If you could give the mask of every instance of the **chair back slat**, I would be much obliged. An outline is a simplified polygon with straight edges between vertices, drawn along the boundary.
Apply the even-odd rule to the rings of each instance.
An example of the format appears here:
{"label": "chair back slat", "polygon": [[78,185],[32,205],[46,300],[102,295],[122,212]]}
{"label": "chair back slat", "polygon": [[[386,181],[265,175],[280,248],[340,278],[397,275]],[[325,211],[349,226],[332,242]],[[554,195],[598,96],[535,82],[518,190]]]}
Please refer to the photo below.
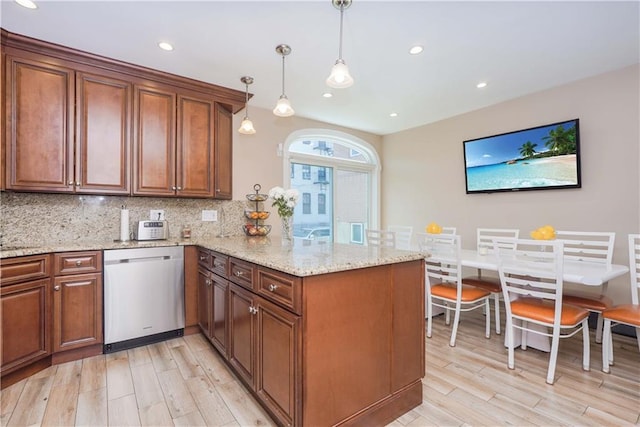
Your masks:
{"label": "chair back slat", "polygon": [[512,249],[505,248],[497,250],[499,261],[499,273],[502,283],[505,300],[511,301],[512,295],[519,296],[528,295],[538,298],[542,298],[557,301],[556,310],[560,313],[563,283],[562,277],[563,271],[563,241],[548,241],[521,239],[517,239],[513,241],[516,246]]}
{"label": "chair back slat", "polygon": [[367,238],[367,245],[370,246],[386,247],[395,248],[396,244],[395,235],[394,231],[370,229],[367,229],[365,233]]}
{"label": "chair back slat", "polygon": [[569,231],[556,231],[556,239],[564,241],[564,252],[565,260],[600,263],[611,265],[615,240],[615,232],[591,232]]}
{"label": "chair back slat", "polygon": [[631,291],[631,297],[632,304],[639,304],[640,282],[640,234],[631,234],[629,237],[629,250]]}
{"label": "chair back slat", "polygon": [[514,243],[510,243],[510,239],[517,239],[519,236],[519,230],[517,229],[480,228],[477,228],[477,250],[480,251],[484,248],[489,252],[493,252],[495,249],[495,244],[494,239],[498,239],[498,246],[501,248],[506,248],[511,249],[514,247]]}
{"label": "chair back slat", "polygon": [[462,269],[460,261],[460,253],[461,249],[460,236],[456,235],[427,234],[424,243],[424,250],[428,250],[432,257],[427,257],[425,261],[426,273],[427,278],[431,284],[443,282],[452,283],[461,286]]}
{"label": "chair back slat", "polygon": [[411,226],[390,225],[387,229],[395,233],[395,245],[396,249],[409,250],[411,249],[411,242],[413,231],[413,227]]}

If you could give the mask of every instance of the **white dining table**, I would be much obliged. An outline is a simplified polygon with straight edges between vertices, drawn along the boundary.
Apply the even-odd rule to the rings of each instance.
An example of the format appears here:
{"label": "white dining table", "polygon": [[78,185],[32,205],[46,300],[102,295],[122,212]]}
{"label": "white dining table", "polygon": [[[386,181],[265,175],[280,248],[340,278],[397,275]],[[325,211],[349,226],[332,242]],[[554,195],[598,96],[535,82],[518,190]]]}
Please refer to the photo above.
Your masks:
{"label": "white dining table", "polygon": [[[580,261],[568,260],[564,262],[563,271],[563,281],[569,282],[591,287],[603,286],[605,292],[608,281],[626,274],[629,272],[629,267],[624,265],[616,264],[607,265],[603,263],[597,263],[585,261]],[[498,257],[493,253],[482,254],[473,249],[461,249],[461,263],[462,267],[467,267],[497,272],[499,265]],[[527,345],[534,348],[548,352],[550,351],[550,344],[548,339],[542,335],[534,334],[527,340]],[[429,259],[437,261],[444,262],[451,259],[451,254],[446,254],[442,255],[435,252],[429,254]],[[516,329],[516,334],[514,334],[514,343],[517,348],[520,344],[520,331]]]}

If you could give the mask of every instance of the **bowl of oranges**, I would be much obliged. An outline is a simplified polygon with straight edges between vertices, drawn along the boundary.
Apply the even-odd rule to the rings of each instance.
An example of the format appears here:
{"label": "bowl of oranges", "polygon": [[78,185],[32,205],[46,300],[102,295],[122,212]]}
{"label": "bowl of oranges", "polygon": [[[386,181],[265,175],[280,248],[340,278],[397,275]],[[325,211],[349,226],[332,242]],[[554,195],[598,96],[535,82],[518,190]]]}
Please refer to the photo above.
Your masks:
{"label": "bowl of oranges", "polygon": [[246,210],[245,212],[245,216],[247,219],[258,220],[263,220],[268,218],[270,214],[270,212],[266,211],[254,211]]}

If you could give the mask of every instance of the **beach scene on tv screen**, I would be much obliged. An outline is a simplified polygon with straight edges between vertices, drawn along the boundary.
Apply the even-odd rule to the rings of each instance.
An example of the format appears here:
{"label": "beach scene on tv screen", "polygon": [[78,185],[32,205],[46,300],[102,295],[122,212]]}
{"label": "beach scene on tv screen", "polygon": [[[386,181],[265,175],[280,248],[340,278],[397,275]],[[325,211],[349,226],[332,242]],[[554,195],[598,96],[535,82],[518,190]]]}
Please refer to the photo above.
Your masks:
{"label": "beach scene on tv screen", "polygon": [[576,120],[465,142],[464,146],[465,152],[467,184],[467,192],[478,191],[575,186],[578,182],[577,149],[578,149]]}

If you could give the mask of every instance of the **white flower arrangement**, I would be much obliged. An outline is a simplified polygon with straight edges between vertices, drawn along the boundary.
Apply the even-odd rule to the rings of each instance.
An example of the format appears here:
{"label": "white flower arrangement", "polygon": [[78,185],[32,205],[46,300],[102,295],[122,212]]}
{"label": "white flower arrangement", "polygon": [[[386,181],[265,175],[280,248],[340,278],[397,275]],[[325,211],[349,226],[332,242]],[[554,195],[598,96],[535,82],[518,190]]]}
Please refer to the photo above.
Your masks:
{"label": "white flower arrangement", "polygon": [[293,216],[294,210],[299,198],[299,192],[295,189],[288,189],[286,190],[281,187],[275,186],[269,192],[269,196],[273,201],[272,205],[277,207],[279,216],[284,218]]}

